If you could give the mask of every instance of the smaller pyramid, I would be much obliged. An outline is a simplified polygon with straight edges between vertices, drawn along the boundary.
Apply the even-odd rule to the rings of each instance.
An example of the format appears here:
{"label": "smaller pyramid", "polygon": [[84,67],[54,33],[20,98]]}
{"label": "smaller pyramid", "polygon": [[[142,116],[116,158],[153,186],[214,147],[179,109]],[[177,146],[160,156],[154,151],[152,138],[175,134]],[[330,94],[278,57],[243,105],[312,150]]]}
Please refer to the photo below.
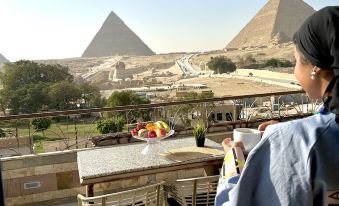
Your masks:
{"label": "smaller pyramid", "polygon": [[0,52],[0,63],[4,63],[9,62]]}
{"label": "smaller pyramid", "polygon": [[154,55],[154,53],[133,31],[112,11],[107,18],[100,29],[84,52],[82,57],[94,57],[113,56],[118,55],[143,56]]}

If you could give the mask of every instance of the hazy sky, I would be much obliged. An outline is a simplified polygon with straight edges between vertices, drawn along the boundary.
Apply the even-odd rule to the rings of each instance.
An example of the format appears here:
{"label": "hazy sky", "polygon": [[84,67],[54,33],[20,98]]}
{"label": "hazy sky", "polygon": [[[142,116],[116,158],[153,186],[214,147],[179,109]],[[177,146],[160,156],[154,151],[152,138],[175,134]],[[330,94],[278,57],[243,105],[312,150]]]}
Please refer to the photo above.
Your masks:
{"label": "hazy sky", "polygon": [[[114,11],[154,52],[159,53],[186,51],[203,51],[220,49],[224,47],[256,13],[268,0],[0,0],[0,53],[12,61],[20,59],[48,59],[80,57],[110,12]],[[339,5],[339,0],[304,0],[316,10],[329,5]]]}

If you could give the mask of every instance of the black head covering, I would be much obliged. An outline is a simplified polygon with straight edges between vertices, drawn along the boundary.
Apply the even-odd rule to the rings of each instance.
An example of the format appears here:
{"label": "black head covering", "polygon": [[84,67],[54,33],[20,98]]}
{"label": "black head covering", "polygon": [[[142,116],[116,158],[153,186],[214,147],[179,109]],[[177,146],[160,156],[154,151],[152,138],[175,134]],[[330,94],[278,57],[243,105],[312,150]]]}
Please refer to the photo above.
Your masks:
{"label": "black head covering", "polygon": [[326,7],[322,9],[315,13],[306,20],[300,28],[294,35],[294,40],[300,50],[305,57],[314,65],[320,68],[325,69],[339,69],[339,6],[334,7]]}
{"label": "black head covering", "polygon": [[332,7],[326,7],[322,9],[315,13],[306,20],[300,28],[294,35],[294,40],[297,46],[303,55],[314,65],[322,69],[333,70],[336,76],[330,83],[327,89],[328,92],[332,92],[332,96],[325,105],[331,112],[337,114],[337,118],[339,122],[339,6],[334,6]]}

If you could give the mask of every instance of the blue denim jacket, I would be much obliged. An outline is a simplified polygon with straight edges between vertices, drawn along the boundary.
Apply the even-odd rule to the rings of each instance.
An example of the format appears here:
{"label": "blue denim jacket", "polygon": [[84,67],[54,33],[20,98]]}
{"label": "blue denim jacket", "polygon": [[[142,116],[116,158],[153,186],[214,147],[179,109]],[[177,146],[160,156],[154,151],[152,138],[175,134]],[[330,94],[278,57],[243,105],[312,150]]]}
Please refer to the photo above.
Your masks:
{"label": "blue denim jacket", "polygon": [[252,206],[299,205],[297,206],[322,205],[339,205],[339,126],[335,121],[335,115],[329,113],[324,115],[319,114],[303,119],[272,125],[267,128],[261,141],[250,153],[246,162],[244,170],[240,176],[235,176],[229,179],[221,180],[219,184],[216,199],[216,205]]}

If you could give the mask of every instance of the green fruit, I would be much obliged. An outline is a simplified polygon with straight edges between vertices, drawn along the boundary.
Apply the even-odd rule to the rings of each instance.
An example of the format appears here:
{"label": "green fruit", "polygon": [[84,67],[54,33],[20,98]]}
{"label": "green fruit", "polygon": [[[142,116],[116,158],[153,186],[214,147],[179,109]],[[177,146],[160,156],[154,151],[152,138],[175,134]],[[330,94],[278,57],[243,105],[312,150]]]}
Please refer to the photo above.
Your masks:
{"label": "green fruit", "polygon": [[163,128],[163,126],[161,122],[162,121],[158,121],[153,124],[155,124],[157,128]]}
{"label": "green fruit", "polygon": [[158,121],[162,126],[163,129],[164,127],[167,133],[170,131],[170,128],[168,124],[162,121]]}

